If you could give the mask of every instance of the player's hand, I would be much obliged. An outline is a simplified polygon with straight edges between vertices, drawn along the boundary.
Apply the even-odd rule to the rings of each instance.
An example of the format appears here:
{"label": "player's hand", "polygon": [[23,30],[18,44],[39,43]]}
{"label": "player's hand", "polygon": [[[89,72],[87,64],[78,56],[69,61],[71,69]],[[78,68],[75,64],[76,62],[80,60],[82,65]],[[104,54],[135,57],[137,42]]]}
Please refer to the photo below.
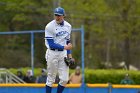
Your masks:
{"label": "player's hand", "polygon": [[70,42],[69,44],[64,46],[64,49],[69,50],[73,49],[72,48],[72,44]]}

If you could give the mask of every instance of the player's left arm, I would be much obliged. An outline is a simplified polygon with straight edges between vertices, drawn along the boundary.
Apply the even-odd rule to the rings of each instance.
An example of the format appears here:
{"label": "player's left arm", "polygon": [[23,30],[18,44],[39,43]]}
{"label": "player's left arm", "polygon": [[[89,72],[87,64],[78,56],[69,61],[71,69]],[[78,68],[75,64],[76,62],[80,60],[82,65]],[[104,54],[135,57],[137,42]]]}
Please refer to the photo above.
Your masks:
{"label": "player's left arm", "polygon": [[[67,50],[67,56],[68,58],[72,58],[72,50]],[[70,37],[70,33],[67,38],[66,44],[69,45],[67,44],[71,43]],[[69,30],[71,34],[72,27],[70,26]]]}
{"label": "player's left arm", "polygon": [[[72,50],[67,50],[67,56],[68,58],[72,58]],[[67,39],[67,44],[71,43],[69,39]]]}

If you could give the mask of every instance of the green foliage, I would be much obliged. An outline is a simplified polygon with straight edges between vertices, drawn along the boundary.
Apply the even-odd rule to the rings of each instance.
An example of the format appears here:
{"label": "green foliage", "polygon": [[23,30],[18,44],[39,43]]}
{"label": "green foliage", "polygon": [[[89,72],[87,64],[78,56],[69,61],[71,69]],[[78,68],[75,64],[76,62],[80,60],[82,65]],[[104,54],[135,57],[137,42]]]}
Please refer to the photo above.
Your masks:
{"label": "green foliage", "polygon": [[[50,12],[48,12],[52,7],[50,6],[51,0],[44,1],[44,0],[43,1],[39,0],[41,1],[35,0],[2,0],[1,3],[0,9],[1,13],[0,11],[1,18],[0,21],[3,23],[0,23],[1,24],[5,24],[10,31],[21,30],[38,29],[42,29],[47,24],[43,24],[50,21],[48,20],[43,20],[45,19],[43,18],[48,19],[44,16],[49,15],[50,15]],[[0,30],[2,30],[1,27]]]}
{"label": "green foliage", "polygon": [[120,84],[121,80],[124,79],[126,73],[127,74],[128,73],[129,74],[131,79],[136,83],[134,84],[140,84],[140,77],[139,79],[140,75],[140,72],[138,71],[133,71],[119,70],[92,70],[86,69],[85,72],[85,82],[88,83],[109,83],[116,84]]}

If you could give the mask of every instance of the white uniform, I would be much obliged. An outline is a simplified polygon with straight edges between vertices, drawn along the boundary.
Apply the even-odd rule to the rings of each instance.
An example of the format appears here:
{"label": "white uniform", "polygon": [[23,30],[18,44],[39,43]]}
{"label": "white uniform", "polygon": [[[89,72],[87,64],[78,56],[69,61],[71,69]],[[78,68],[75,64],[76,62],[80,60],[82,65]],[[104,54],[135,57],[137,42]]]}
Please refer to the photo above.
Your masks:
{"label": "white uniform", "polygon": [[[60,81],[59,84],[63,86],[65,86],[66,85],[68,80],[69,80],[69,67],[67,66],[66,65],[64,61],[64,57],[67,57],[67,50],[60,51],[56,49],[55,50],[51,50],[48,43],[46,39],[45,40],[45,44],[48,49],[47,48],[46,55],[47,67],[48,75],[46,83],[46,85],[51,87],[54,82],[55,82],[56,75],[58,72]],[[63,46],[66,45],[66,41],[69,39],[70,39],[71,30],[71,26],[68,22],[64,21],[64,25],[63,26],[58,24],[57,24],[55,20],[54,20],[47,24],[47,25],[45,29],[45,38],[49,39],[53,39],[54,41],[54,43],[59,44]]]}

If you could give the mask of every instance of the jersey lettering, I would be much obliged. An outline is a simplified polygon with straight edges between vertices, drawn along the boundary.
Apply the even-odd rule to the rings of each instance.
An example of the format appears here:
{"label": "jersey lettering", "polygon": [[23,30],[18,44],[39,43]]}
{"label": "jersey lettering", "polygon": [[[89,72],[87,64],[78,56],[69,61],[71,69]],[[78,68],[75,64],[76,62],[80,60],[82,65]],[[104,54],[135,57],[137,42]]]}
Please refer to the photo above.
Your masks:
{"label": "jersey lettering", "polygon": [[56,32],[56,37],[66,35],[64,34],[68,34],[68,32],[67,31],[61,31],[57,33]]}

